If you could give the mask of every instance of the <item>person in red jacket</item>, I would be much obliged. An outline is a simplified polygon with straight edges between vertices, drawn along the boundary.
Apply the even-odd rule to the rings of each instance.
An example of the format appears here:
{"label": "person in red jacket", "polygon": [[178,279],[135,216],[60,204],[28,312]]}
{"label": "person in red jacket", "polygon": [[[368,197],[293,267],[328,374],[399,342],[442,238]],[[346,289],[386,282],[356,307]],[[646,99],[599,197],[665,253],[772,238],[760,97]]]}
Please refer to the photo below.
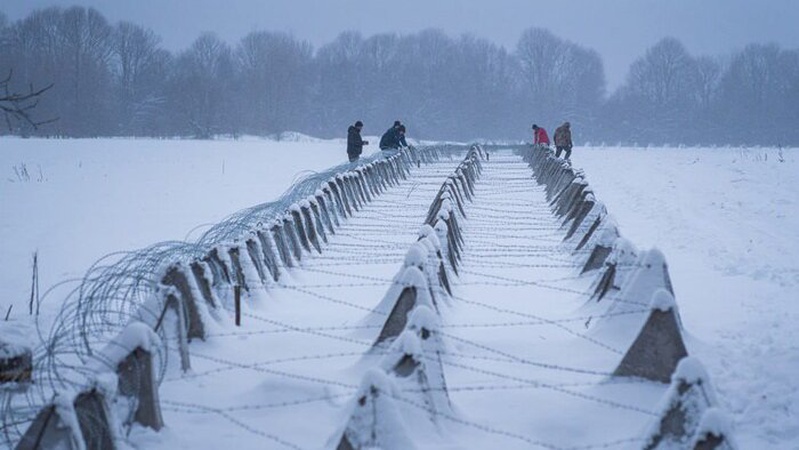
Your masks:
{"label": "person in red jacket", "polygon": [[536,145],[540,144],[541,145],[549,146],[550,143],[549,138],[545,129],[540,127],[533,123],[532,128],[534,132],[534,139],[533,144]]}

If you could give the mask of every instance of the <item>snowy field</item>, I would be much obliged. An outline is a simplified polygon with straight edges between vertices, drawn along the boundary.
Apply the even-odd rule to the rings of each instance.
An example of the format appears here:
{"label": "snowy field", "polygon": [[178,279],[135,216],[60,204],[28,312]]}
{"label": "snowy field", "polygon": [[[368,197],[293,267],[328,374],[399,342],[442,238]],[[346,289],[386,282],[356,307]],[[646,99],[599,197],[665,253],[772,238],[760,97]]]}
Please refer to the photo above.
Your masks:
{"label": "snowy field", "polygon": [[[799,448],[799,302],[799,174],[796,150],[609,148],[575,148],[574,165],[584,169],[593,190],[617,220],[622,234],[640,249],[657,247],[666,255],[690,351],[706,364],[722,406],[735,420],[735,436],[741,448]],[[406,252],[441,181],[458,163],[443,160],[353,219],[326,253],[306,263],[279,292],[245,310],[250,334],[234,334],[226,323],[214,332],[220,336],[192,346],[196,363],[189,377],[170,371],[161,389],[167,430],[158,435],[142,431],[132,437],[142,448],[197,448],[228,444],[238,438],[242,448],[279,448],[275,435],[305,449],[322,447],[344,424],[346,407],[365,368],[381,356],[360,357],[369,338],[351,331],[332,340],[276,332],[270,320],[302,327],[355,325],[380,299]],[[38,250],[41,289],[82,276],[94,261],[111,252],[141,248],[160,241],[192,239],[232,212],[277,198],[301,174],[343,163],[344,143],[332,141],[277,142],[273,141],[43,140],[0,139],[0,228],[4,246],[0,258],[0,310],[4,313],[12,302],[11,322],[26,321],[31,275],[31,254]],[[604,408],[555,391],[509,388],[530,377],[550,383],[586,384],[592,377],[557,374],[492,359],[470,347],[470,341],[563,366],[590,366],[607,372],[619,355],[591,352],[591,342],[520,324],[538,314],[550,320],[571,320],[583,300],[572,293],[588,289],[587,280],[577,278],[565,255],[556,254],[554,219],[522,222],[533,214],[547,217],[527,168],[510,154],[489,161],[471,211],[462,277],[456,289],[463,304],[450,307],[447,323],[452,353],[470,357],[447,366],[447,379],[452,389],[453,416],[473,424],[493,424],[498,436],[450,420],[429,431],[418,425],[433,447],[462,448],[528,448],[539,439],[560,448],[617,441],[639,435],[651,418],[635,409],[651,410],[664,389],[647,385],[595,386],[586,396],[617,399],[624,407]],[[276,371],[328,379],[333,387],[310,389],[299,381],[271,380]],[[41,307],[45,318],[54,314],[73,282],[47,294]],[[267,413],[260,406],[317,397],[326,401]],[[554,295],[551,289],[506,282],[532,276],[535,283],[568,283],[569,289]],[[507,317],[487,307],[502,299],[510,311],[525,311],[526,319]],[[348,355],[320,363],[287,360],[293,355]],[[235,411],[235,420],[199,412],[197,404]],[[346,317],[328,302],[317,303],[322,296],[354,304]],[[513,375],[500,383],[489,376],[496,365]],[[520,338],[549,342],[547,347],[529,349]],[[343,276],[351,281],[347,291],[333,285]],[[558,307],[529,300],[556,297]],[[246,377],[231,386],[231,372]],[[496,389],[486,398],[479,393],[489,385]],[[369,265],[341,264],[362,259]],[[520,238],[537,245],[519,246]],[[311,429],[297,417],[310,418]],[[449,441],[445,431],[461,436]],[[576,364],[569,351],[583,358]]]}

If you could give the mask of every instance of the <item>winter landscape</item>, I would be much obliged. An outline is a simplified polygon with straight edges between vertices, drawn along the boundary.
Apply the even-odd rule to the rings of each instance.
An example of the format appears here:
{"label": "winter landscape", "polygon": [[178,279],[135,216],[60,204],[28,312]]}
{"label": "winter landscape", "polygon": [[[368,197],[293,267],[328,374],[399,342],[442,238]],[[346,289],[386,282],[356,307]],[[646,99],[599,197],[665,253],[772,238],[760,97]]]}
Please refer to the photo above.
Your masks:
{"label": "winter landscape", "polygon": [[[794,29],[799,6],[780,0],[771,9],[747,0],[660,4],[624,0],[601,6],[587,0],[569,0],[556,4],[512,0],[447,2],[356,0],[333,4],[302,0],[270,2],[201,0],[190,9],[171,0],[128,5],[90,0],[15,0],[0,7],[0,422],[1,449],[258,449],[799,449],[799,263],[799,36]],[[402,19],[381,23],[389,10]]]}
{"label": "winter landscape", "polygon": [[[472,202],[465,203],[463,264],[457,277],[449,268],[453,292],[439,305],[449,403],[443,417],[431,422],[423,409],[401,418],[418,448],[534,448],[539,444],[556,448],[634,448],[646,434],[667,385],[653,382],[609,383],[606,377],[634,337],[596,331],[586,321],[596,313],[590,302],[595,276],[579,276],[579,260],[561,244],[563,232],[541,198],[541,190],[521,157],[499,149],[486,159]],[[640,252],[658,247],[666,256],[688,351],[705,365],[716,391],[719,406],[731,420],[734,438],[741,448],[793,448],[798,444],[796,367],[797,271],[793,258],[796,252],[798,174],[794,152],[767,148],[656,148],[576,147],[573,158],[623,234]],[[363,375],[389,357],[369,350],[381,327],[369,311],[379,307],[416,237],[435,193],[464,155],[411,170],[410,177],[344,221],[320,254],[311,254],[282,279],[246,296],[241,327],[236,327],[230,310],[210,322],[207,340],[190,343],[191,370],[182,372],[176,354],[169,354],[160,393],[165,428],[159,433],[137,426],[127,438],[130,445],[146,448],[221,447],[232,438],[246,447],[321,448],[340,435]],[[45,337],[64,299],[99,257],[168,240],[194,240],[233,212],[277,198],[286,187],[310,171],[320,172],[341,162],[342,142],[296,138],[294,142],[258,140],[226,141],[79,140],[71,141],[3,139],[3,234],[19,238],[8,242],[3,259],[3,298],[27,299],[30,293],[31,253],[38,250],[40,287],[59,285],[43,296],[38,324]],[[22,341],[37,345],[24,300],[17,303],[3,329],[25,330]],[[275,154],[300,155],[317,166],[298,164],[298,158],[275,159]],[[16,177],[11,168],[26,167],[31,179]]]}

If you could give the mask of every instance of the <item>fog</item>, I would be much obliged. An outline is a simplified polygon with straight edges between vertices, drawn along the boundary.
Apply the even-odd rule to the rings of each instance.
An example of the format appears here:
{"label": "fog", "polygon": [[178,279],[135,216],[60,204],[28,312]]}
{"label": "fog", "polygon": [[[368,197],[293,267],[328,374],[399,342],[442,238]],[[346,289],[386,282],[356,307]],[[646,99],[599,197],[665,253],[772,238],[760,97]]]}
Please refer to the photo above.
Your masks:
{"label": "fog", "polygon": [[473,1],[369,0],[308,1],[195,0],[190,3],[162,0],[118,1],[86,0],[77,8],[70,0],[5,0],[0,9],[0,74],[14,73],[8,87],[18,91],[52,85],[29,116],[15,117],[0,133],[70,136],[133,135],[211,137],[215,135],[266,134],[292,130],[324,137],[340,136],[354,120],[364,120],[370,134],[399,118],[410,124],[412,137],[434,139],[520,139],[528,136],[532,121],[551,130],[565,120],[572,121],[578,142],[688,144],[799,145],[799,39],[799,1],[770,0],[764,8],[756,2],[740,0],[617,1],[571,0],[547,2],[524,0]]}
{"label": "fog", "polygon": [[367,36],[385,32],[409,33],[428,28],[438,28],[451,35],[471,33],[512,50],[525,28],[534,27],[547,28],[560,37],[597,50],[603,58],[609,87],[613,90],[622,83],[632,61],[660,39],[669,36],[679,38],[692,54],[722,54],[742,49],[746,44],[773,42],[789,48],[799,48],[799,2],[791,0],[668,0],[556,0],[341,0],[329,1],[307,0],[145,0],[130,1],[108,0],[3,0],[1,8],[14,21],[36,9],[52,5],[65,6],[80,5],[96,8],[112,22],[124,20],[149,28],[162,37],[164,46],[173,51],[185,49],[204,31],[213,31],[232,44],[251,31],[264,30],[288,32],[317,46],[330,42],[342,31],[357,30]]}

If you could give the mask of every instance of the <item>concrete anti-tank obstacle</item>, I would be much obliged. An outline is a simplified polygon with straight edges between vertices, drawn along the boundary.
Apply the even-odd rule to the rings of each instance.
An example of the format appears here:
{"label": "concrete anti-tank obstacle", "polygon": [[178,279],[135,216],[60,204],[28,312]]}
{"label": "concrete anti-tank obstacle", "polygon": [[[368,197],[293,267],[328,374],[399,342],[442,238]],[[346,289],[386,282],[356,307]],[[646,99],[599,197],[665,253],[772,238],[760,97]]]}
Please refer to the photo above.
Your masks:
{"label": "concrete anti-tank obstacle", "polygon": [[196,284],[207,306],[208,307],[215,310],[219,307],[218,302],[212,288],[213,284],[213,281],[208,279],[208,276],[206,271],[207,263],[200,261],[194,261],[189,265]]}
{"label": "concrete anti-tank obstacle", "polygon": [[15,450],[46,450],[53,449],[76,450],[80,448],[81,443],[75,442],[76,438],[82,439],[79,430],[72,430],[70,426],[75,423],[68,417],[62,419],[61,414],[66,414],[65,410],[74,411],[71,403],[65,408],[57,408],[55,404],[48,405],[41,410],[34,419],[15,447]]}
{"label": "concrete anti-tank obstacle", "polygon": [[592,213],[597,214],[594,210],[602,212],[600,211],[605,207],[600,203],[598,203],[592,193],[590,193],[585,196],[584,200],[580,202],[579,206],[576,209],[578,210],[573,219],[569,229],[563,240],[565,242],[572,238],[579,229],[587,217]]}
{"label": "concrete anti-tank obstacle", "polygon": [[354,207],[355,211],[359,211],[363,209],[364,204],[357,191],[357,188],[354,179],[353,175],[349,172],[342,174],[344,186],[351,204]]}
{"label": "concrete anti-tank obstacle", "polygon": [[563,218],[573,206],[581,197],[583,191],[587,188],[588,184],[582,179],[576,179],[572,183],[567,191],[564,191],[564,194],[556,199],[557,205],[554,212],[557,218]]}
{"label": "concrete anti-tank obstacle", "polygon": [[615,376],[638,377],[665,383],[669,382],[680,360],[688,355],[681,334],[674,298],[667,290],[660,289],[652,296],[651,311],[649,317],[613,374]]}
{"label": "concrete anti-tank obstacle", "polygon": [[230,261],[231,272],[233,275],[234,284],[240,286],[244,291],[249,292],[251,287],[243,267],[243,262],[240,247],[236,244],[229,246],[227,253]]}
{"label": "concrete anti-tank obstacle", "polygon": [[410,312],[418,305],[424,305],[431,309],[435,309],[430,296],[426,278],[423,272],[416,267],[411,266],[403,269],[394,279],[392,285],[375,310],[380,311],[390,311],[373,346],[379,345],[398,336],[406,326]]}
{"label": "concrete anti-tank obstacle", "polygon": [[[116,362],[115,370],[118,380],[117,391],[118,395],[134,398],[136,409],[132,420],[144,426],[160,431],[164,424],[161,413],[157,382],[153,361],[152,351],[159,342],[158,336],[145,324],[135,322],[128,325],[118,338],[108,345],[103,358],[112,363]],[[126,352],[127,356],[122,357]]]}
{"label": "concrete anti-tank obstacle", "polygon": [[356,212],[360,210],[361,208],[360,202],[355,193],[352,187],[351,178],[348,173],[345,173],[337,175],[337,179],[341,181],[341,188],[343,197],[347,200],[352,210]]}
{"label": "concrete anti-tank obstacle", "polygon": [[301,216],[301,210],[299,205],[295,203],[289,209],[289,214],[292,219],[294,232],[295,232],[303,249],[310,254],[311,251],[311,246],[308,235],[306,233],[306,227]]}
{"label": "concrete anti-tank obstacle", "polygon": [[33,370],[32,357],[32,351],[30,347],[9,342],[0,341],[0,385],[8,383],[27,383],[32,381]]}
{"label": "concrete anti-tank obstacle", "polygon": [[185,372],[191,369],[188,345],[187,331],[189,327],[187,316],[183,302],[175,295],[176,289],[169,286],[160,286],[159,289],[163,290],[163,308],[159,317],[154,327],[154,331],[158,332],[160,328],[164,325],[167,313],[170,311],[174,312],[176,327],[176,336],[178,344],[178,351],[180,358],[181,370]]}
{"label": "concrete anti-tank obstacle", "polygon": [[78,394],[74,402],[74,408],[86,449],[104,449],[112,450],[116,448],[113,431],[109,418],[109,410],[106,397],[104,393],[97,389],[92,389]]}
{"label": "concrete anti-tank obstacle", "polygon": [[[679,363],[671,379],[671,383],[658,407],[658,417],[651,425],[645,439],[644,450],[664,450],[674,448],[697,448],[696,444],[712,431],[717,436],[729,434],[725,427],[717,425],[723,420],[709,421],[702,427],[702,420],[717,404],[716,396],[706,371],[700,361],[693,357],[685,357]],[[713,412],[709,419],[717,418],[718,412]]]}
{"label": "concrete anti-tank obstacle", "polygon": [[202,259],[208,264],[212,271],[214,278],[214,285],[227,284],[231,284],[231,277],[227,266],[220,257],[219,248],[215,247],[210,250],[207,256]]}
{"label": "concrete anti-tank obstacle", "polygon": [[256,237],[251,235],[250,237],[246,239],[245,244],[246,250],[252,264],[255,269],[262,284],[266,283],[269,276],[263,260],[263,253],[260,249],[260,245]]}
{"label": "concrete anti-tank obstacle", "polygon": [[441,251],[441,244],[434,229],[425,223],[419,231],[419,236],[417,243],[424,247],[427,255],[423,270],[426,274],[432,295],[433,302],[438,310],[438,300],[444,298],[449,304],[449,296],[452,295],[447,273],[443,263],[443,259]]}
{"label": "concrete anti-tank obstacle", "polygon": [[450,235],[447,224],[442,220],[437,220],[434,225],[434,229],[442,246],[442,251],[446,256],[451,268],[456,275],[459,275],[458,268],[458,262]]}
{"label": "concrete anti-tank obstacle", "polygon": [[318,190],[315,197],[320,210],[324,225],[327,227],[327,231],[331,234],[335,234],[335,228],[337,225],[337,221],[335,225],[334,222],[333,217],[334,213],[331,207],[330,201],[327,194],[324,190]]}
{"label": "concrete anti-tank obstacle", "polygon": [[276,220],[270,229],[279,255],[282,262],[285,267],[294,267],[294,262],[289,245],[287,236],[286,236],[281,222]]}
{"label": "concrete anti-tank obstacle", "polygon": [[161,278],[161,283],[166,286],[170,286],[175,289],[180,298],[178,300],[182,305],[181,309],[186,313],[186,337],[189,342],[194,338],[205,340],[206,334],[205,325],[198,309],[198,303],[193,294],[189,282],[188,278],[181,264],[176,264],[167,268],[165,275]]}
{"label": "concrete anti-tank obstacle", "polygon": [[595,218],[591,226],[575,248],[575,253],[582,251],[587,246],[591,247],[602,246],[612,248],[613,243],[620,235],[618,228],[615,223],[608,214],[607,210],[604,206],[601,212]]}
{"label": "concrete anti-tank obstacle", "polygon": [[111,413],[104,393],[96,388],[92,388],[74,395],[69,392],[57,393],[52,403],[41,410],[15,447],[16,450],[47,450],[56,449],[73,450],[94,449],[113,450],[117,448],[114,430],[110,419]]}
{"label": "concrete anti-tank obstacle", "polygon": [[632,264],[637,258],[637,254],[633,245],[627,240],[621,237],[616,239],[613,243],[612,249],[605,261],[605,268],[600,275],[596,286],[591,298],[599,302],[613,289],[617,290],[622,288],[617,281],[622,281],[626,278],[619,272],[618,267],[625,267]]}
{"label": "concrete anti-tank obstacle", "polygon": [[415,448],[408,436],[400,416],[399,404],[394,400],[398,395],[398,390],[391,379],[380,369],[371,369],[365,375],[351,405],[351,412],[343,430],[339,432],[338,444],[335,450],[365,450],[372,449],[393,450],[411,450]]}
{"label": "concrete anti-tank obstacle", "polygon": [[282,227],[284,235],[285,236],[293,257],[298,262],[302,261],[302,247],[300,243],[300,240],[295,229],[296,225],[292,219],[290,214],[283,215],[282,223]]}
{"label": "concrete anti-tank obstacle", "polygon": [[722,411],[718,408],[713,407],[706,410],[703,415],[696,433],[693,439],[691,448],[694,450],[734,450],[738,448],[737,444],[733,441],[732,437],[730,421]]}
{"label": "concrete anti-tank obstacle", "polygon": [[[114,393],[130,399],[130,404],[135,411],[124,419],[127,427],[133,422],[158,430],[163,427],[158,392],[158,382],[156,378],[153,360],[153,352],[163,344],[156,332],[143,322],[131,322],[98,353],[88,367],[97,374],[97,379],[102,379],[106,374],[115,373],[116,377],[106,379],[115,381]],[[106,390],[113,389],[106,386]]]}
{"label": "concrete anti-tank obstacle", "polygon": [[[329,191],[332,195],[332,202],[336,207],[336,216],[341,218],[342,220],[348,216],[348,212],[344,205],[344,201],[341,194],[340,190],[335,178],[331,178],[327,183],[327,187]],[[338,219],[335,220],[339,226]]]}
{"label": "concrete anti-tank obstacle", "polygon": [[452,412],[441,356],[445,351],[439,332],[440,325],[437,314],[424,305],[420,305],[412,312],[405,329],[389,348],[379,364],[387,373],[395,375],[397,383],[404,395],[412,395],[416,393],[418,398],[411,398],[412,401],[426,405],[431,415],[431,421],[436,422],[439,414],[443,413],[448,414]]}
{"label": "concrete anti-tank obstacle", "polygon": [[612,251],[612,246],[606,246],[598,243],[593,249],[586,262],[581,270],[581,274],[604,267],[605,262]]}
{"label": "concrete anti-tank obstacle", "polygon": [[308,200],[303,200],[300,204],[300,210],[304,224],[304,228],[310,243],[317,252],[321,254],[322,251],[316,224],[312,215],[311,204]]}
{"label": "concrete anti-tank obstacle", "polygon": [[277,282],[280,277],[280,272],[277,260],[277,257],[274,252],[272,245],[272,241],[268,233],[264,230],[257,230],[256,235],[260,243],[260,247],[263,255],[265,267],[267,271],[274,281]]}
{"label": "concrete anti-tank obstacle", "polygon": [[370,203],[372,200],[371,194],[366,186],[366,184],[363,171],[356,169],[354,172],[354,179],[358,188],[359,193],[364,201],[366,203]]}
{"label": "concrete anti-tank obstacle", "polygon": [[[640,311],[640,304],[647,304],[656,290],[664,289],[675,297],[668,272],[668,267],[664,255],[660,250],[653,248],[640,254],[633,263],[631,252],[627,251],[614,254],[613,257],[617,259],[619,267],[627,266],[633,270],[625,270],[623,274],[617,267],[616,282],[621,289],[617,298],[624,301],[614,302],[608,312],[613,311]],[[626,260],[621,259],[623,256]]]}
{"label": "concrete anti-tank obstacle", "polygon": [[308,199],[308,203],[310,206],[310,215],[313,219],[314,228],[319,238],[326,244],[328,243],[327,232],[322,215],[321,208],[315,196],[310,196]]}
{"label": "concrete anti-tank obstacle", "polygon": [[341,175],[339,175],[334,178],[335,182],[335,186],[337,187],[339,195],[339,199],[343,202],[344,209],[346,212],[346,216],[351,217],[353,214],[348,193]]}

